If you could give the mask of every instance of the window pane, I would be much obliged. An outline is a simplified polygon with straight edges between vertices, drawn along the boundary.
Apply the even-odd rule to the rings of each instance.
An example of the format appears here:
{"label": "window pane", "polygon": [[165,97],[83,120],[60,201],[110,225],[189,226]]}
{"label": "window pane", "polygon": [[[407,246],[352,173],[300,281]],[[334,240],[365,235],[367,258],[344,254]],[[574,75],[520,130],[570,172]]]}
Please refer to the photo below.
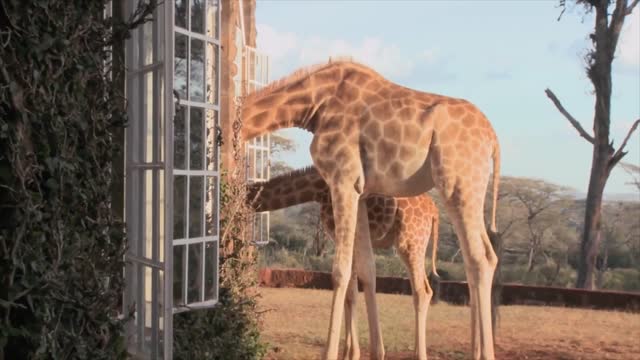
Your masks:
{"label": "window pane", "polygon": [[187,5],[187,0],[175,0],[175,25],[186,29],[187,27],[186,9]]}
{"label": "window pane", "polygon": [[202,255],[203,243],[197,243],[188,245],[188,280],[187,299],[187,303],[200,302],[202,298],[203,274],[203,268],[204,264]]}
{"label": "window pane", "polygon": [[144,188],[143,199],[145,216],[144,221],[145,221],[144,226],[145,233],[144,238],[144,244],[143,255],[148,258],[152,258],[153,240],[153,201],[153,195],[152,170],[144,170],[144,177],[145,181]]}
{"label": "window pane", "polygon": [[218,171],[218,156],[217,133],[216,126],[218,123],[217,116],[217,112],[213,110],[207,110],[206,115],[206,130],[207,134],[206,149],[206,170],[213,171]]}
{"label": "window pane", "polygon": [[195,107],[191,107],[190,112],[190,169],[197,170],[203,170],[204,145],[203,141],[204,125],[204,109]]}
{"label": "window pane", "polygon": [[189,89],[190,99],[193,101],[204,101],[204,70],[205,66],[204,57],[204,41],[196,39],[191,39],[191,56],[190,84]]}
{"label": "window pane", "polygon": [[200,237],[203,235],[202,229],[203,223],[202,224],[203,214],[203,176],[190,176],[189,196],[189,238]]}
{"label": "window pane", "polygon": [[191,0],[191,31],[199,33],[204,33],[204,7],[205,5],[204,0]]}
{"label": "window pane", "polygon": [[179,175],[174,177],[174,201],[173,208],[174,226],[173,233],[174,239],[181,239],[185,238],[186,204],[186,176]]}
{"label": "window pane", "polygon": [[205,301],[215,299],[216,295],[216,291],[218,280],[218,241],[212,242],[205,242]]}
{"label": "window pane", "polygon": [[262,232],[261,237],[261,241],[264,242],[268,242],[269,240],[269,213],[267,212],[261,214],[262,219],[261,228]]}
{"label": "window pane", "polygon": [[176,115],[174,119],[174,168],[179,169],[186,169],[186,155],[185,151],[186,135],[186,130],[185,126],[186,122],[186,106],[179,106],[176,110]]}
{"label": "window pane", "polygon": [[144,91],[143,89],[144,96],[143,101],[144,105],[145,119],[144,123],[145,131],[145,161],[149,162],[153,162],[153,132],[154,124],[153,109],[154,105],[153,88],[153,72],[149,72],[144,75]]}
{"label": "window pane", "polygon": [[214,38],[218,38],[219,31],[218,28],[219,4],[218,0],[207,0],[207,35]]}
{"label": "window pane", "polygon": [[218,231],[217,229],[218,225],[218,208],[217,206],[218,202],[217,195],[218,197],[216,182],[216,177],[207,177],[206,200],[206,212],[205,216],[206,224],[205,228],[206,230],[206,236],[218,236]]}
{"label": "window pane", "polygon": [[255,174],[256,179],[261,179],[263,178],[262,171],[262,151],[260,150],[254,150],[256,154],[256,167],[255,172],[256,170],[256,176]]}
{"label": "window pane", "polygon": [[173,247],[173,273],[173,297],[175,305],[184,304],[184,278],[185,273],[184,268],[185,264],[185,258],[186,254],[184,245],[178,245]]}
{"label": "window pane", "polygon": [[206,55],[207,63],[207,72],[206,91],[207,102],[213,104],[217,104],[218,100],[217,98],[218,94],[218,76],[219,78],[218,69],[218,46],[211,43],[207,43],[207,57]]}
{"label": "window pane", "polygon": [[268,150],[262,150],[263,157],[262,166],[262,176],[264,180],[268,179],[268,174],[269,174],[268,170],[269,166],[268,155]]}
{"label": "window pane", "polygon": [[175,33],[175,56],[174,61],[175,65],[174,84],[174,88],[178,93],[181,100],[186,99],[187,93],[187,82],[188,64],[187,60],[188,46],[188,39],[186,35]]}
{"label": "window pane", "polygon": [[144,40],[143,49],[143,65],[147,65],[152,63],[153,57],[153,42],[152,37],[153,33],[153,22],[146,22],[142,28]]}
{"label": "window pane", "polygon": [[248,175],[249,179],[255,179],[256,175],[255,174],[255,151],[254,147],[249,149],[248,166]]}

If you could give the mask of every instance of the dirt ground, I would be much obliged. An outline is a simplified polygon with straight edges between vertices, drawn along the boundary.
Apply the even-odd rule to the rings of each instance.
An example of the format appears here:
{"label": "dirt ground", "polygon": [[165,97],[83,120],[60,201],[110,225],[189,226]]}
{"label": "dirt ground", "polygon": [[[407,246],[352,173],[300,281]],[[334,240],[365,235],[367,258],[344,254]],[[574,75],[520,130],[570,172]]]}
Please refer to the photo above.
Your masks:
{"label": "dirt ground", "polygon": [[[496,359],[533,359],[558,360],[581,359],[589,360],[614,359],[626,360],[640,359],[640,314],[554,307],[524,306],[501,306],[496,345]],[[263,338],[271,345],[267,359],[318,359],[326,340],[332,292],[324,290],[282,289],[262,288],[260,306],[265,311],[262,326]],[[428,359],[470,359],[469,308],[462,306],[455,306],[442,303],[430,307],[427,326]],[[413,359],[414,321],[412,300],[411,296],[377,294],[379,315],[387,357],[387,360]],[[368,335],[364,299],[361,292],[357,306],[360,344],[363,359],[367,359]],[[344,326],[341,334],[344,339]]]}

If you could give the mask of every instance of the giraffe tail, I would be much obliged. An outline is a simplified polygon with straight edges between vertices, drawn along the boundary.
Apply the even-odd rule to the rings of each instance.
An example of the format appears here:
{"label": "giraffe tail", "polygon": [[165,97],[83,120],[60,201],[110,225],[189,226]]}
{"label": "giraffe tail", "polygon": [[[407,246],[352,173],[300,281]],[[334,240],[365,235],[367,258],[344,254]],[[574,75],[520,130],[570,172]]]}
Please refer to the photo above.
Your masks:
{"label": "giraffe tail", "polygon": [[490,230],[493,234],[497,233],[496,220],[497,203],[498,199],[498,194],[500,175],[500,164],[501,160],[500,153],[500,147],[496,136],[492,155],[493,165],[492,195],[492,206]]}
{"label": "giraffe tail", "polygon": [[437,212],[432,219],[432,228],[431,235],[433,239],[432,248],[432,257],[431,262],[432,268],[432,272],[436,277],[440,277],[436,269],[437,251],[439,235],[439,216]]}

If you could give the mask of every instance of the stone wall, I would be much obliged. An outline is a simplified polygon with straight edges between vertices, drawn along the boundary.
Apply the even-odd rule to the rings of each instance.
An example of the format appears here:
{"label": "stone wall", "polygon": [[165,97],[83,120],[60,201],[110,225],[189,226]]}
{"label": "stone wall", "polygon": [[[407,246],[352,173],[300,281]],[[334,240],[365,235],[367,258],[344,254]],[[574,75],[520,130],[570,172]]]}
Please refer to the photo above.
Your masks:
{"label": "stone wall", "polygon": [[[502,305],[530,305],[559,306],[640,312],[640,293],[613,291],[599,291],[553,287],[504,284],[502,288]],[[287,287],[325,289],[332,289],[331,273],[318,272],[295,269],[272,269],[266,268],[260,270],[260,285],[266,287]],[[448,281],[436,281],[436,279],[430,279],[430,283],[434,291],[433,303],[439,300],[455,304],[468,304],[468,288],[466,282]],[[378,293],[411,294],[410,280],[404,278],[390,277],[377,277],[376,287]]]}

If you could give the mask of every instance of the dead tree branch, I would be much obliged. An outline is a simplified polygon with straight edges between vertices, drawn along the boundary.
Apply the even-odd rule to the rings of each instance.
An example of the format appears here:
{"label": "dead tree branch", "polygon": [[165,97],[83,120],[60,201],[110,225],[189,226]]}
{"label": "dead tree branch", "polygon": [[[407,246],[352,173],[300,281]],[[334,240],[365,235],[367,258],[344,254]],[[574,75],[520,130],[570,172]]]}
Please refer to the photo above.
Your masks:
{"label": "dead tree branch", "polygon": [[627,6],[625,13],[625,15],[631,15],[635,6],[637,6],[640,1],[640,0],[634,0],[631,4]]}
{"label": "dead tree branch", "polygon": [[549,97],[556,107],[567,119],[579,133],[581,137],[585,138],[588,141],[592,144],[596,143],[594,139],[589,133],[587,133],[578,121],[565,109],[556,96],[550,89],[546,89],[545,92],[548,97]]}
{"label": "dead tree branch", "polygon": [[633,124],[629,130],[627,134],[622,143],[618,149],[614,154],[610,160],[609,167],[612,168],[628,153],[624,149],[629,139],[633,133],[638,127],[640,124],[640,119],[637,119]]}

